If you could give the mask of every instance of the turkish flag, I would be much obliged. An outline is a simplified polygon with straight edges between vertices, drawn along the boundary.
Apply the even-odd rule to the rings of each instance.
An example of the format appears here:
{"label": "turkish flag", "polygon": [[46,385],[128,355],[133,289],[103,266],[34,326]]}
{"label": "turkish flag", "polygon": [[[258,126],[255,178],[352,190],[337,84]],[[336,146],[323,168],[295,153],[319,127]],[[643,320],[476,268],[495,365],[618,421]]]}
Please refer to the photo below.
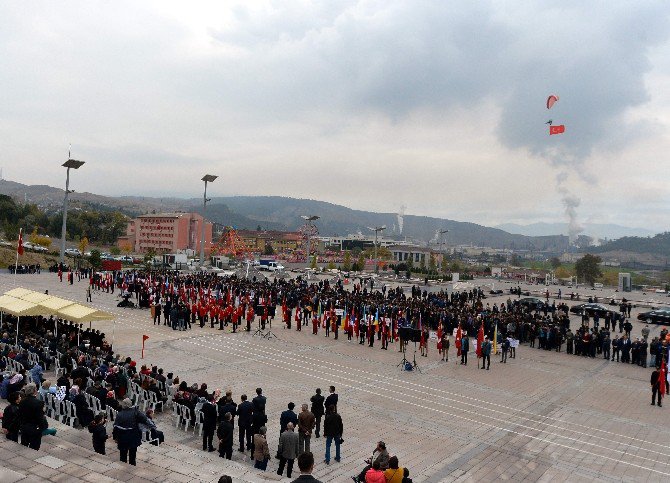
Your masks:
{"label": "turkish flag", "polygon": [[481,358],[482,354],[482,345],[484,341],[484,333],[483,322],[480,326],[478,333],[477,340],[477,344],[476,353],[478,358]]}
{"label": "turkish flag", "polygon": [[22,233],[22,229],[20,229],[18,241],[17,250],[18,255],[23,255],[24,251]]}
{"label": "turkish flag", "polygon": [[666,377],[667,369],[665,361],[663,361],[661,365],[661,368],[659,374],[660,383],[659,386],[662,399],[663,398],[665,394],[666,390]]}
{"label": "turkish flag", "polygon": [[458,326],[455,342],[455,345],[457,349],[457,356],[460,356],[461,354],[462,331],[461,329],[460,322]]}
{"label": "turkish flag", "polygon": [[549,135],[561,134],[565,132],[565,127],[564,125],[560,125],[552,126],[554,125],[550,126],[549,127]]}
{"label": "turkish flag", "polygon": [[143,335],[143,342],[149,339],[149,336],[147,335]]}

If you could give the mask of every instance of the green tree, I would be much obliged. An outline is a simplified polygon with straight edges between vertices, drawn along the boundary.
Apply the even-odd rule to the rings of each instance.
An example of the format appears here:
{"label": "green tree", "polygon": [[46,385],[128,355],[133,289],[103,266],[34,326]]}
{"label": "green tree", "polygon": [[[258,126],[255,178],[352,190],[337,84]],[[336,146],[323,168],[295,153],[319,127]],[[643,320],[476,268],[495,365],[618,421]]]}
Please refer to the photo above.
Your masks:
{"label": "green tree", "polygon": [[592,285],[598,277],[599,278],[602,274],[600,267],[601,257],[590,254],[586,254],[575,263],[575,270],[578,278],[585,280],[588,284]]}
{"label": "green tree", "polygon": [[552,257],[550,260],[550,264],[553,269],[555,270],[559,267],[561,266],[561,262],[559,258],[557,257]]}
{"label": "green tree", "polygon": [[265,245],[263,254],[266,255],[274,255],[275,253],[273,248],[271,244],[270,243],[266,243]]}
{"label": "green tree", "polygon": [[317,256],[315,255],[310,257],[310,268],[315,269],[317,268]]}
{"label": "green tree", "polygon": [[329,270],[332,270],[336,268],[335,263],[332,261],[330,261],[327,266],[328,271]]}
{"label": "green tree", "polygon": [[98,270],[102,265],[101,253],[100,251],[96,249],[92,249],[89,257],[88,260],[91,266],[94,270]]}
{"label": "green tree", "polygon": [[149,248],[144,256],[143,260],[144,266],[147,270],[151,269],[153,265],[154,258],[157,254],[155,249],[152,247],[153,248]]}
{"label": "green tree", "polygon": [[110,249],[110,253],[115,256],[116,256],[120,255],[121,251],[121,249],[117,246],[112,246]]}
{"label": "green tree", "polygon": [[343,266],[343,270],[348,271],[352,269],[351,253],[350,251],[346,251],[344,257]]}
{"label": "green tree", "polygon": [[444,274],[445,273],[448,271],[448,260],[446,256],[443,256],[442,259],[441,266],[441,270]]}
{"label": "green tree", "polygon": [[361,252],[358,257],[357,262],[359,272],[360,271],[364,271],[365,269],[365,257],[363,252]]}
{"label": "green tree", "polygon": [[429,262],[428,269],[429,267],[429,273],[435,273],[437,270],[437,266],[434,254],[432,253],[430,253]]}

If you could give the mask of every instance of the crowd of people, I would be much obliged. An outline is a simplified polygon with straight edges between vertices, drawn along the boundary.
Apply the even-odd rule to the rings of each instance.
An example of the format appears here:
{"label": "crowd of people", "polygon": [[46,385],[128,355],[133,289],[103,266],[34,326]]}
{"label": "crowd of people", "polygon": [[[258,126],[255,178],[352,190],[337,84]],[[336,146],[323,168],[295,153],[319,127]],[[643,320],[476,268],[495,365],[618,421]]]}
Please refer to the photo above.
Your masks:
{"label": "crowd of people", "polygon": [[[14,334],[16,319],[5,317],[2,328],[0,368],[3,372],[0,395],[10,403],[3,415],[2,428],[8,438],[39,451],[43,435],[56,433],[48,425],[45,410],[47,394],[75,405],[78,424],[90,432],[94,451],[104,455],[110,436],[117,443],[120,461],[136,465],[137,448],[144,440],[158,445],[164,442],[165,436],[154,421],[152,408],[140,412],[130,395],[132,386],[136,384],[146,391],[155,393],[159,411],[171,401],[191,409],[192,424],[197,414],[202,412],[203,451],[218,451],[220,457],[231,459],[236,424],[240,452],[247,453],[257,469],[266,471],[270,457],[267,432],[266,398],[261,388],[256,388],[256,396],[250,400],[242,393],[239,404],[233,401],[232,391],[209,391],[206,383],[190,384],[156,366],[138,365],[132,359],[115,354],[102,333],[72,323],[51,318],[23,317],[17,346],[10,334]],[[297,481],[318,481],[306,479],[315,465],[310,443],[312,437],[326,439],[325,464],[331,464],[331,446],[335,446],[334,461],[341,460],[340,446],[344,429],[341,416],[337,412],[338,395],[332,385],[324,397],[319,387],[297,414],[293,402],[280,416],[280,437],[277,443],[278,473],[291,477],[296,459],[301,473]],[[112,434],[107,434],[107,406],[115,411]],[[85,395],[97,398],[102,412],[95,413]],[[54,381],[45,377],[45,371],[57,370]]]}
{"label": "crowd of people", "polygon": [[[561,302],[534,309],[512,298],[490,305],[481,289],[453,292],[429,292],[413,286],[410,293],[382,286],[375,289],[373,281],[354,283],[349,291],[339,279],[309,283],[303,279],[249,279],[204,273],[184,274],[168,271],[134,271],[90,275],[87,291],[115,292],[151,310],[152,323],[186,331],[196,325],[232,331],[266,330],[274,322],[289,330],[302,331],[374,348],[376,340],[383,351],[392,344],[403,352],[408,343],[418,343],[422,356],[428,357],[430,340],[435,340],[441,360],[448,361],[452,338],[461,364],[467,365],[467,355],[474,347],[484,369],[490,369],[490,355],[499,353],[501,364],[514,357],[519,343],[528,343],[530,347],[561,352],[565,343],[566,353],[659,368],[668,358],[668,333],[665,329],[648,343],[649,328],[642,329],[642,338],[630,341],[631,324],[624,312],[617,324],[607,317],[600,328],[598,318],[583,317],[581,325],[572,331],[567,305]],[[74,404],[80,424],[91,432],[94,450],[103,454],[107,439],[105,414],[95,414],[83,393],[98,398],[103,411],[108,406],[117,411],[111,434],[118,446],[121,460],[136,465],[136,451],[145,433],[153,444],[161,444],[165,438],[153,418],[153,409],[162,410],[169,402],[189,408],[193,424],[202,412],[203,451],[217,451],[222,458],[232,458],[237,423],[238,451],[247,453],[257,469],[266,471],[270,457],[267,433],[266,397],[259,387],[253,400],[242,394],[236,404],[230,391],[209,390],[206,383],[190,384],[156,366],[137,367],[133,360],[116,355],[103,334],[68,322],[38,317],[23,319],[18,347],[14,345],[12,319],[6,318],[2,330],[0,369],[7,372],[0,385],[0,396],[11,402],[2,421],[9,439],[17,440],[20,432],[23,444],[39,450],[41,435],[49,428],[45,421],[42,401],[48,392]],[[296,459],[301,470],[314,463],[310,438],[326,437],[325,464],[331,464],[331,447],[335,446],[334,462],[340,461],[343,426],[332,386],[326,398],[318,388],[297,414],[293,403],[280,415],[280,437],[277,443],[278,474],[291,476]],[[365,470],[353,478],[357,481],[405,481],[407,471],[398,467],[397,459],[381,456],[386,448],[381,442]],[[157,406],[144,412],[138,410],[129,395],[133,384],[156,395]],[[53,367],[59,369],[57,381],[44,380],[44,372]],[[5,357],[19,364],[24,369],[8,372]],[[657,381],[668,374],[662,370],[655,376]]]}

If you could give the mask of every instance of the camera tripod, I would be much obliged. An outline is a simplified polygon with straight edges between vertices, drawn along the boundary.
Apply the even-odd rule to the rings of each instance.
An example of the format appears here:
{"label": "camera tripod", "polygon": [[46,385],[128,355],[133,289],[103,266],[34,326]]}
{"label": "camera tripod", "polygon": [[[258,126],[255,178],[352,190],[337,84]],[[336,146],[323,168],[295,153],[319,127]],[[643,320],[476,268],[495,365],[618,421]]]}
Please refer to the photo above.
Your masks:
{"label": "camera tripod", "polygon": [[271,327],[271,323],[272,322],[268,321],[269,326],[266,332],[263,332],[263,330],[261,327],[261,323],[260,318],[257,323],[257,329],[252,335],[252,337],[257,335],[268,340],[272,338],[279,338],[272,332]]}
{"label": "camera tripod", "polygon": [[[396,366],[404,369],[406,364],[411,362],[406,358],[406,351],[407,341],[404,341],[403,344],[404,345],[403,350],[403,358],[401,362]],[[420,372],[422,371],[416,361],[416,341],[414,341],[414,348],[413,359],[411,363],[412,368]]]}

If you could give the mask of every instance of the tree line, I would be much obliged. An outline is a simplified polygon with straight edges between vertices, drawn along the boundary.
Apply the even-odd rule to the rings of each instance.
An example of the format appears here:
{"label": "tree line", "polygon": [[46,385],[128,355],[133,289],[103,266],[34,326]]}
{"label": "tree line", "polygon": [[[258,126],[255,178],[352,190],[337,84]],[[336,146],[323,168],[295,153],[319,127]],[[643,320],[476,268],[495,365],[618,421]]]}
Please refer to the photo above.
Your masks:
{"label": "tree line", "polygon": [[[29,234],[36,232],[40,235],[47,235],[51,237],[60,237],[62,224],[62,212],[50,214],[42,210],[36,204],[19,204],[12,198],[6,195],[0,195],[0,229],[4,234],[5,239],[12,241],[18,238],[19,229],[23,228],[27,240]],[[67,228],[66,239],[78,241],[86,237],[89,242],[104,245],[114,244],[119,236],[125,233],[127,217],[118,211],[99,211],[75,207],[68,210]]]}

